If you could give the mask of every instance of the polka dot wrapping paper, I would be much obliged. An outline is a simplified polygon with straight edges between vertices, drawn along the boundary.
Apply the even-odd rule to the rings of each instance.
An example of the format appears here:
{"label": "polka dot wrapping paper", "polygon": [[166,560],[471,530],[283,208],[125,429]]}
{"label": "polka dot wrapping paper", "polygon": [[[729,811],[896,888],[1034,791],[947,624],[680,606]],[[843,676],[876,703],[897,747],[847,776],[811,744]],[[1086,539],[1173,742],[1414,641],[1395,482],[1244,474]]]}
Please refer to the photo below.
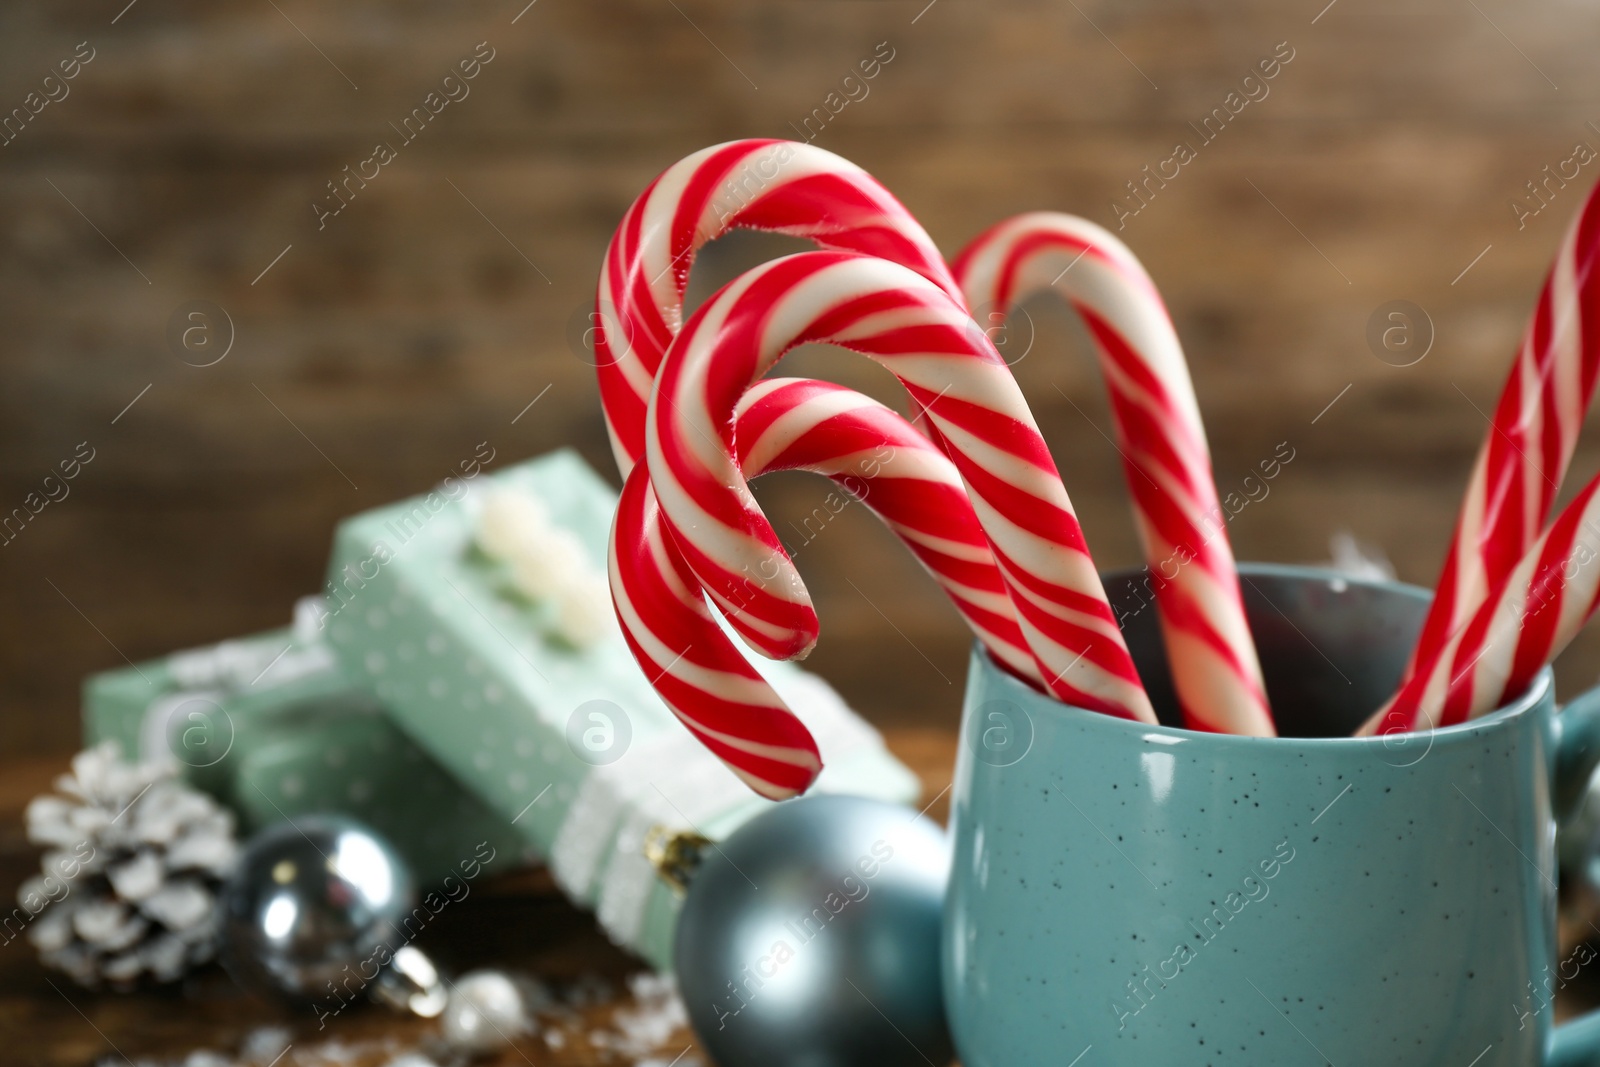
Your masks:
{"label": "polka dot wrapping paper", "polygon": [[[351,682],[313,626],[271,631],[92,676],[85,683],[83,709],[85,745],[114,740],[128,759],[174,763],[186,780],[235,810],[243,832],[310,813],[341,812],[362,820],[395,843],[423,885],[440,885],[445,877],[458,874],[464,841],[487,842],[496,855],[489,870],[508,869],[530,850],[512,826],[466,789],[391,722],[366,687]],[[303,623],[317,614],[301,612]]]}
{"label": "polka dot wrapping paper", "polygon": [[[584,625],[569,625],[571,589],[606,598],[603,560],[618,497],[574,452],[561,451],[489,474],[480,471],[447,480],[430,493],[355,516],[339,526],[318,625],[347,673],[363,681],[402,730],[548,861],[556,881],[577,904],[593,909],[610,937],[658,966],[668,966],[678,898],[644,858],[645,837],[653,831],[695,831],[718,839],[767,806],[675,721],[631,656],[610,609],[580,612]],[[816,733],[826,767],[817,788],[905,802],[916,798],[918,782],[884,747],[879,733],[853,713],[824,681],[792,665],[753,657],[753,663]],[[507,525],[516,515],[532,515],[520,527]]]}

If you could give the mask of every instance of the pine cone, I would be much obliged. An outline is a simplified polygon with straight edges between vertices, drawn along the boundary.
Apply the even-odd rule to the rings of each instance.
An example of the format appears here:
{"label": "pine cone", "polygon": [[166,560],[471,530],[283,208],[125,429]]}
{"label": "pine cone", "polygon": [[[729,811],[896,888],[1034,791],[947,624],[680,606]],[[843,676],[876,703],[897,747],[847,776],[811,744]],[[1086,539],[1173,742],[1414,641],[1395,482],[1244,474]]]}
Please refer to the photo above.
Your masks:
{"label": "pine cone", "polygon": [[23,884],[17,898],[29,920],[28,933],[45,964],[64,971],[84,986],[131,986],[145,973],[157,981],[171,981],[215,955],[218,929],[217,891],[235,861],[234,816],[160,766],[124,764],[114,743],[80,752],[72,761],[72,773],[56,779],[57,794],[36,796],[25,812],[29,840],[44,847],[43,872]]}

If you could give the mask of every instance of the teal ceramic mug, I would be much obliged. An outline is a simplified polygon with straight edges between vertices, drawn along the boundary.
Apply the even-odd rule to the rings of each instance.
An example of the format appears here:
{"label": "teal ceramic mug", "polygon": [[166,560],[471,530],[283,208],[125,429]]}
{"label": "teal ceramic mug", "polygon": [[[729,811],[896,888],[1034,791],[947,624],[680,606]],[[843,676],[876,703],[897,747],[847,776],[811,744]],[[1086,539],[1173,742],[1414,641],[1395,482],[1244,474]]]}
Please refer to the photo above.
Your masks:
{"label": "teal ceramic mug", "polygon": [[[1600,1024],[1591,1017],[1556,1029],[1551,990],[1594,956],[1558,959],[1555,942],[1555,828],[1600,760],[1600,696],[1586,695],[1557,715],[1548,670],[1517,701],[1482,719],[1428,733],[1359,739],[1348,736],[1394,687],[1427,603],[1425,590],[1309,569],[1255,565],[1242,568],[1244,592],[1281,738],[1253,739],[1142,725],[1066,706],[1019,684],[977,651],[969,677],[953,799],[954,862],[946,907],[943,960],[946,1006],[965,1067],[1404,1065],[1471,1067],[1600,1064]],[[1126,575],[1106,581],[1140,671],[1166,723],[1174,706],[1153,605],[1140,582]]]}

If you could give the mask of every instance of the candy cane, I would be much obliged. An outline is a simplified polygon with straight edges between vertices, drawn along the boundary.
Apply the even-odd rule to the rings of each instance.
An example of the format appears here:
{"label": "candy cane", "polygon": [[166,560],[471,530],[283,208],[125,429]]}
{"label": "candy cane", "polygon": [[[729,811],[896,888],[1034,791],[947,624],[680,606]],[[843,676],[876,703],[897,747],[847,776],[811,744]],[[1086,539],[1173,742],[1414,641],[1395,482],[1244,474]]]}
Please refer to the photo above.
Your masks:
{"label": "candy cane", "polygon": [[953,262],[953,271],[982,327],[1003,320],[1019,302],[1036,292],[1055,289],[1069,301],[1093,335],[1111,397],[1116,433],[1147,565],[1153,579],[1173,681],[1188,724],[1191,728],[1263,736],[1274,734],[1259,662],[1243,608],[1237,572],[1213,478],[1207,442],[1186,361],[1164,304],[1154,284],[1130,249],[1103,227],[1069,215],[1043,212],[1019,215],[990,228],[968,245]]}
{"label": "candy cane", "polygon": [[954,465],[943,452],[894,411],[868,397],[832,383],[802,379],[768,379],[756,383],[741,398],[736,415],[738,464],[748,479],[773,470],[805,470],[831,477],[880,516],[943,588],[979,640],[1002,666],[1043,689],[1043,679],[1029,650],[991,550]]}
{"label": "candy cane", "polygon": [[1472,474],[1434,600],[1406,670],[1406,679],[1431,660],[1483,603],[1489,591],[1503,581],[1539,534],[1568,466],[1600,372],[1600,274],[1594,270],[1600,247],[1600,190],[1592,190],[1566,234],[1542,290]]}
{"label": "candy cane", "polygon": [[[750,479],[772,470],[803,469],[825,474],[883,518],[942,584],[996,660],[1036,684],[1042,684],[985,539],[953,464],[900,416],[869,398],[830,383],[774,378],[757,384],[742,398],[736,418],[740,468]],[[646,465],[640,464],[628,476],[613,531],[610,558],[613,599],[629,648],[668,706],[691,731],[755,790],[776,800],[805,791],[822,766],[813,738],[712,618],[697,581],[671,539],[664,536]]]}
{"label": "candy cane", "polygon": [[1516,564],[1494,592],[1440,650],[1363,729],[1362,733],[1388,733],[1438,725],[1452,725],[1494,710],[1524,691],[1538,672],[1564,649],[1600,606],[1600,480],[1591,481]]}
{"label": "candy cane", "polygon": [[[884,259],[839,252],[807,252],[779,259],[748,272],[721,290],[687,323],[660,367],[646,425],[647,466],[668,527],[702,585],[746,642],[773,659],[803,656],[816,641],[816,618],[802,581],[749,491],[735,461],[733,413],[739,396],[791,347],[810,342],[835,343],[873,358],[896,375],[937,431],[944,449],[956,466],[991,546],[1031,649],[1054,695],[1087,708],[1153,723],[1155,717],[1102,588],[1059,474],[1022,395],[1004,362],[954,298],[918,273]],[[749,582],[750,567],[773,571]]]}
{"label": "candy cane", "polygon": [[690,155],[660,174],[630,207],[607,250],[597,294],[594,322],[595,357],[607,427],[620,471],[625,475],[643,453],[645,420],[653,379],[665,350],[680,327],[692,256],[701,246],[735,228],[764,230],[808,238],[823,246],[866,253],[903,263],[956,297],[960,294],[932,240],[904,207],[863,169],[823,149],[788,141],[744,140],[714,146]]}
{"label": "candy cane", "polygon": [[823,767],[815,739],[714,622],[700,594],[698,582],[664,532],[646,467],[635,465],[625,481],[613,527],[609,557],[609,574],[615,610],[630,650],[668,708],[708,748],[755,791],[772,799],[785,799],[805,791]]}

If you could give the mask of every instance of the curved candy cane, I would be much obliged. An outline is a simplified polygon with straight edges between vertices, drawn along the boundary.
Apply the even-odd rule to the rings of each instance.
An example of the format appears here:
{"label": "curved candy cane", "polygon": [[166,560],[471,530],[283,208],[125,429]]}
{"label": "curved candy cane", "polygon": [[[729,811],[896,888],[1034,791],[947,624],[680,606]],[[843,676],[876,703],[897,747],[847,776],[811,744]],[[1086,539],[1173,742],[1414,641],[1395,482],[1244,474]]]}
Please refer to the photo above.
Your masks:
{"label": "curved candy cane", "polygon": [[708,748],[755,791],[771,799],[785,799],[805,791],[823,768],[820,753],[809,731],[719,628],[705,605],[697,582],[661,525],[658,505],[643,465],[631,470],[621,494],[611,541],[609,572],[615,610],[629,648],[668,708]]}
{"label": "curved candy cane", "polygon": [[[811,252],[785,257],[749,271],[720,291],[686,324],[661,366],[649,411],[646,438],[647,466],[669,530],[704,588],[747,643],[772,658],[792,658],[806,654],[816,639],[816,618],[801,580],[737,470],[733,416],[740,395],[791,347],[810,342],[834,343],[869,356],[895,373],[937,432],[943,447],[957,468],[991,546],[1032,652],[1053,694],[1082,707],[1150,722],[1156,720],[1107,601],[1065,489],[1025,401],[1004,362],[954,298],[919,274],[887,260],[841,252]],[[772,569],[773,577],[749,582],[751,567]]]}
{"label": "curved candy cane", "polygon": [[652,383],[664,352],[681,326],[684,294],[694,253],[707,242],[739,227],[808,238],[825,247],[861,252],[903,263],[958,298],[960,293],[934,243],[907,210],[867,172],[839,156],[810,145],[778,140],[741,140],[710,147],[686,157],[659,175],[630,207],[608,247],[596,297],[595,355],[606,422],[619,468],[625,476],[644,451],[644,427]]}
{"label": "curved candy cane", "polygon": [[1128,247],[1102,227],[1066,214],[1040,212],[1017,216],[986,230],[954,260],[953,271],[981,325],[1000,321],[1032,293],[1055,289],[1073,306],[1093,336],[1111,398],[1117,441],[1157,602],[1176,692],[1190,728],[1263,736],[1274,734],[1259,662],[1243,608],[1237,571],[1213,477],[1207,442],[1186,361],[1165,306],[1150,277]]}
{"label": "curved candy cane", "polygon": [[[750,479],[772,470],[801,469],[823,473],[882,517],[937,579],[999,662],[1042,688],[1042,680],[1027,648],[987,543],[955,469],[937,448],[891,410],[856,392],[829,383],[774,378],[759,383],[742,398],[736,418],[739,467]],[[694,577],[672,539],[665,536],[645,464],[628,475],[614,527],[609,558],[613,599],[629,648],[668,706],[691,731],[757,792],[777,800],[806,790],[822,767],[813,738],[716,623]]]}
{"label": "curved candy cane", "polygon": [[943,452],[896,412],[864,395],[829,382],[801,379],[765,379],[754,384],[741,398],[736,415],[736,444],[740,469],[748,479],[774,470],[804,470],[828,476],[874,511],[906,545],[941,586],[971,628],[1001,666],[1042,689],[1044,681],[1029,650],[991,550],[954,465]]}

